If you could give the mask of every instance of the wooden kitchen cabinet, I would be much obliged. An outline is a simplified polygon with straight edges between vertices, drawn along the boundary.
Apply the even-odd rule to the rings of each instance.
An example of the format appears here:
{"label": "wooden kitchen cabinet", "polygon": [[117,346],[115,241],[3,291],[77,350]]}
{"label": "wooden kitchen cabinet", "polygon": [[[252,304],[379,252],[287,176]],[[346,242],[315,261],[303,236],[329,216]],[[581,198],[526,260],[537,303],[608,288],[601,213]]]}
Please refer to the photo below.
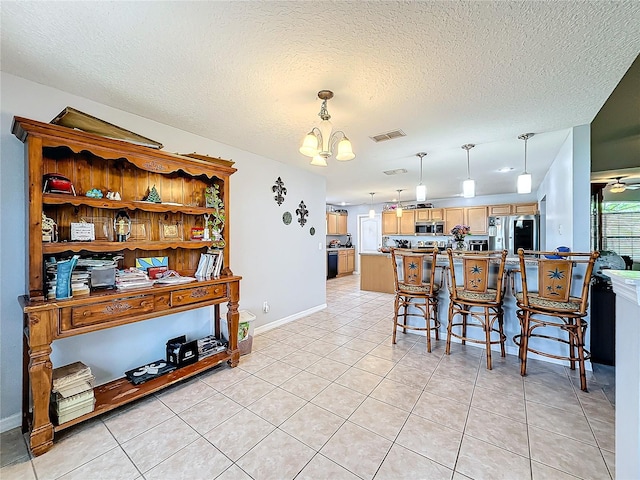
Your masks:
{"label": "wooden kitchen cabinet", "polygon": [[347,226],[347,221],[348,217],[347,214],[339,214],[337,220],[337,234],[340,235],[345,235],[348,233]]}
{"label": "wooden kitchen cabinet", "polygon": [[513,204],[493,205],[488,206],[488,216],[494,216],[519,215],[536,214],[538,213],[538,206],[536,202],[531,203]]}
{"label": "wooden kitchen cabinet", "polygon": [[398,218],[395,211],[383,211],[382,216],[382,235],[415,235],[415,210],[403,209],[402,217]]}
{"label": "wooden kitchen cabinet", "polygon": [[492,205],[488,206],[488,215],[491,216],[501,216],[510,215],[511,213],[511,205],[509,204],[505,204],[501,205]]}
{"label": "wooden kitchen cabinet", "polygon": [[538,207],[537,203],[525,203],[523,204],[514,204],[512,207],[512,214],[519,215],[534,214],[538,214]]}
{"label": "wooden kitchen cabinet", "polygon": [[459,225],[465,224],[465,213],[463,207],[444,208],[444,216],[445,226],[444,231],[445,235],[450,235],[451,231],[454,226]]}
{"label": "wooden kitchen cabinet", "polygon": [[395,211],[382,211],[382,235],[394,235],[399,233],[398,219]]}
{"label": "wooden kitchen cabinet", "polygon": [[428,208],[424,209],[415,209],[415,222],[426,221],[442,221],[444,218],[444,209],[440,208]]}
{"label": "wooden kitchen cabinet", "polygon": [[339,213],[331,212],[326,213],[327,229],[327,235],[347,235],[347,215]]}
{"label": "wooden kitchen cabinet", "polygon": [[403,209],[402,216],[399,220],[399,234],[404,235],[415,235],[415,210],[409,210]]}
{"label": "wooden kitchen cabinet", "polygon": [[337,277],[345,275],[352,274],[355,269],[355,249],[344,249],[338,251],[338,268]]}
{"label": "wooden kitchen cabinet", "polygon": [[[11,132],[25,144],[27,179],[26,211],[28,216],[27,263],[28,295],[19,297],[24,327],[22,424],[23,432],[28,432],[31,451],[38,457],[53,446],[54,434],[89,419],[210,369],[225,361],[233,368],[238,364],[240,355],[237,339],[239,316],[239,286],[241,278],[229,269],[230,249],[229,229],[222,223],[220,232],[227,244],[190,240],[191,228],[202,225],[203,215],[218,215],[218,210],[202,205],[206,187],[216,187],[229,221],[229,178],[236,170],[227,162],[213,158],[206,160],[173,154],[56,125],[15,117]],[[58,423],[50,413],[53,367],[51,359],[52,343],[56,340],[202,307],[214,306],[214,333],[220,339],[220,303],[227,303],[226,323],[230,341],[226,350],[136,386],[122,378],[94,387],[95,407],[93,411],[64,423]],[[45,273],[45,261],[52,257],[61,260],[77,254],[86,257],[116,253],[122,256],[124,267],[135,266],[135,259],[141,257],[168,257],[169,267],[184,276],[194,276],[202,253],[212,246],[223,246],[224,268],[219,277],[176,285],[155,285],[132,290],[98,290],[64,299],[48,299],[48,282]],[[115,216],[126,211],[145,237],[117,242],[111,230]],[[70,179],[78,194],[43,192],[43,175],[55,172]],[[83,219],[95,225],[95,241],[70,241],[70,225]],[[44,215],[54,220],[58,229],[58,241],[43,241],[42,220]],[[121,200],[88,197],[83,194],[92,188],[120,193]],[[142,201],[143,196],[154,185],[165,203]]]}
{"label": "wooden kitchen cabinet", "polygon": [[487,206],[478,206],[474,207],[465,207],[465,224],[469,226],[472,235],[482,235],[487,234],[488,229],[487,214]]}

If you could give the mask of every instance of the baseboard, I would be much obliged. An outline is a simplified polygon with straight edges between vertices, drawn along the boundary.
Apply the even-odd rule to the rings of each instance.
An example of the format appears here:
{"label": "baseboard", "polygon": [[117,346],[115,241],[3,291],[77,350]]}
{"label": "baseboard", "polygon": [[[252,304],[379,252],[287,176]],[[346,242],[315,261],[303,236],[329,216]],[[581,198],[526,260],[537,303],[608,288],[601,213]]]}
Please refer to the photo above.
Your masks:
{"label": "baseboard", "polygon": [[20,412],[5,418],[0,419],[0,433],[3,433],[7,431],[21,426],[22,422],[22,416]]}
{"label": "baseboard", "polygon": [[320,305],[294,314],[272,322],[256,327],[254,331],[255,335],[261,334],[278,327],[288,323],[294,321],[312,314],[327,308],[326,302],[325,304]]}

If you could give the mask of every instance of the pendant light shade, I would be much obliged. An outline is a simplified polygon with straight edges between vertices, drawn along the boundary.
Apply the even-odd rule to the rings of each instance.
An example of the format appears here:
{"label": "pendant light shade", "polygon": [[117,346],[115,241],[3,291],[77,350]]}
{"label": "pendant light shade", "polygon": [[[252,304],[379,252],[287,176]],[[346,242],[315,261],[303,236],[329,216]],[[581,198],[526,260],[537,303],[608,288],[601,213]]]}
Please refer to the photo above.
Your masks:
{"label": "pendant light shade", "polygon": [[469,150],[476,146],[473,144],[466,144],[461,147],[467,151],[467,164],[468,178],[463,183],[463,197],[470,198],[475,196],[475,182],[470,176],[470,167],[469,154]]}
{"label": "pendant light shade", "polygon": [[517,194],[527,194],[531,192],[532,184],[532,176],[527,171],[527,140],[535,134],[533,133],[528,133],[517,136],[519,139],[524,140],[525,149],[524,150],[524,172],[518,176],[517,183]]}
{"label": "pendant light shade", "polygon": [[396,211],[396,215],[398,218],[402,217],[403,211],[402,206],[400,200],[400,194],[402,190],[403,189],[399,189],[397,190],[398,194],[398,197]]}
{"label": "pendant light shade", "polygon": [[467,198],[471,198],[475,196],[475,181],[472,179],[468,179],[463,182],[463,197]]}
{"label": "pendant light shade", "polygon": [[374,218],[375,216],[375,211],[373,205],[373,199],[375,192],[370,192],[371,198],[370,208],[369,213],[369,218]]}
{"label": "pendant light shade", "polygon": [[416,154],[420,159],[420,182],[418,186],[417,184],[416,191],[416,201],[421,202],[426,200],[427,189],[423,182],[423,157],[427,155],[426,153],[422,152],[417,154]]}

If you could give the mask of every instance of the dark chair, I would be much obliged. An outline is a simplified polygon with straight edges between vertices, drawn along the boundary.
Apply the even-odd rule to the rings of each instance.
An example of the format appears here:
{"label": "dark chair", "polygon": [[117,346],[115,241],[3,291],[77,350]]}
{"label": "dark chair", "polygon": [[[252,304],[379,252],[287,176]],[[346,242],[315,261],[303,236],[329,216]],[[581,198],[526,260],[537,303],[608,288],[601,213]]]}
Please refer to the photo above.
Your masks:
{"label": "dark chair", "polygon": [[[459,338],[464,346],[467,341],[486,345],[487,369],[492,370],[491,344],[500,344],[501,356],[505,358],[505,342],[506,338],[503,328],[503,315],[504,275],[507,250],[476,252],[464,251],[460,252],[448,249],[449,265],[449,286],[450,298],[447,333],[446,354],[450,354],[451,336]],[[476,327],[482,329],[484,333],[484,338],[480,339],[467,335],[467,327]],[[454,332],[454,327],[460,327],[460,333]],[[461,273],[456,276],[456,265]]]}
{"label": "dark chair", "polygon": [[[391,254],[394,276],[395,295],[394,320],[392,342],[396,344],[396,335],[399,326],[405,334],[407,330],[426,331],[427,351],[431,353],[431,330],[435,330],[435,338],[439,341],[438,298],[438,293],[442,285],[442,268],[436,265],[438,249],[430,250],[424,253],[392,248]],[[419,317],[425,326],[411,325],[408,321],[410,317]],[[440,278],[436,280],[436,272],[440,268]],[[403,321],[398,321],[401,316]]]}
{"label": "dark chair", "polygon": [[[587,324],[584,318],[587,314],[589,287],[595,259],[599,256],[598,252],[585,253],[526,251],[521,248],[518,252],[520,267],[514,272],[513,287],[518,309],[517,314],[521,327],[521,333],[513,338],[518,347],[521,366],[521,375],[526,375],[527,353],[531,352],[551,358],[569,361],[571,370],[575,370],[575,363],[579,364],[581,390],[587,391],[585,360],[590,359],[590,354],[584,347]],[[529,342],[532,337],[569,344],[569,355],[559,355],[532,348]],[[536,329],[547,327],[556,328],[561,332],[567,332],[562,337],[549,335],[542,331],[536,333]],[[518,274],[521,279],[519,286],[517,280]]]}

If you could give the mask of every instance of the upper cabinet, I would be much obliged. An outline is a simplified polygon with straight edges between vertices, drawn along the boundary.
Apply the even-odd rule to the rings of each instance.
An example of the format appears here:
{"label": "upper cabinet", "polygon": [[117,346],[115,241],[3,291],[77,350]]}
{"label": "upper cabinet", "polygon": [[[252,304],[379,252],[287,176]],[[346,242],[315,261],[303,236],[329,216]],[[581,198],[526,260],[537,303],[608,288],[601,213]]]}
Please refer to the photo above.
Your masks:
{"label": "upper cabinet", "polygon": [[465,216],[463,207],[444,208],[444,216],[445,226],[444,231],[445,235],[449,235],[453,226],[461,224],[465,224]]}
{"label": "upper cabinet", "polygon": [[444,220],[444,209],[440,208],[426,208],[422,209],[415,209],[415,222],[428,221],[440,221]]}
{"label": "upper cabinet", "polygon": [[487,214],[487,206],[476,206],[474,207],[465,207],[465,223],[470,227],[470,231],[472,235],[482,235],[487,234],[488,229]]}
{"label": "upper cabinet", "polygon": [[518,215],[531,214],[538,214],[538,207],[537,203],[533,202],[533,203],[512,204],[492,205],[488,206],[488,215],[491,216]]}
{"label": "upper cabinet", "polygon": [[[229,202],[229,178],[237,169],[220,163],[182,156],[37,121],[15,117],[12,131],[27,147],[28,172],[29,262],[28,282],[30,299],[44,299],[47,294],[44,259],[69,257],[75,253],[85,256],[116,252],[123,256],[124,266],[133,266],[139,257],[168,257],[169,267],[188,277],[195,274],[201,254],[211,247],[224,248],[224,265],[229,266],[229,231],[226,227]],[[72,223],[93,223],[95,240],[79,241],[71,236]],[[76,194],[55,188],[45,188],[45,174],[56,174],[70,180]],[[191,240],[192,230],[203,227],[206,218],[215,223],[210,240]],[[119,193],[119,199],[88,197],[85,193],[92,189]],[[54,238],[41,232],[44,217],[55,222],[57,233]],[[222,204],[214,207],[205,191],[215,191]],[[152,189],[160,195],[162,202],[144,201]],[[126,218],[122,226],[116,223],[117,218]]]}
{"label": "upper cabinet", "polygon": [[347,235],[347,221],[348,217],[347,214],[332,212],[327,212],[326,216],[327,220],[327,235]]}
{"label": "upper cabinet", "polygon": [[415,210],[411,210],[403,209],[402,216],[398,218],[396,210],[382,212],[382,235],[415,235]]}

